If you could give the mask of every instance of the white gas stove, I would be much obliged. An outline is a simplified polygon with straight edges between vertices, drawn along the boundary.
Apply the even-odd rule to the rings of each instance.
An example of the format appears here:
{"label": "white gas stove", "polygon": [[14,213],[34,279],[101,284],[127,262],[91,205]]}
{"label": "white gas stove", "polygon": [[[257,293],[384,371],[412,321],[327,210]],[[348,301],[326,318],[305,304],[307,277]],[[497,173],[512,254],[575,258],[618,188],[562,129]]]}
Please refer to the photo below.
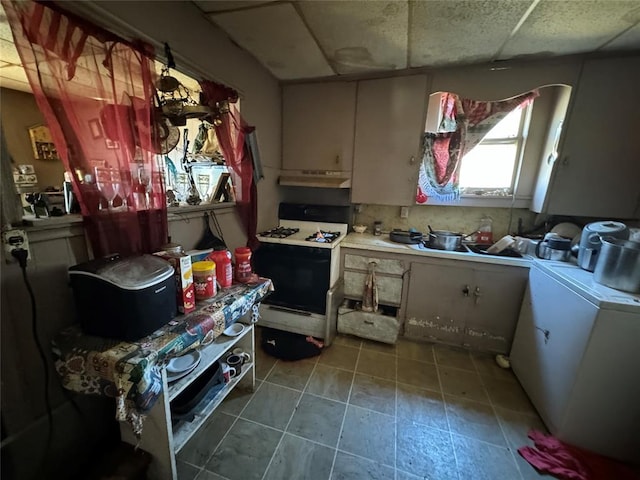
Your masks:
{"label": "white gas stove", "polygon": [[256,273],[273,281],[274,291],[261,305],[262,324],[266,326],[322,338],[328,345],[335,334],[337,307],[342,298],[342,289],[339,280],[340,244],[347,234],[351,215],[351,207],[291,204],[282,203],[279,208],[279,222],[277,227],[257,234],[261,246],[254,252],[253,261]]}
{"label": "white gas stove", "polygon": [[293,220],[280,220],[278,227],[272,229],[258,234],[257,236],[261,243],[275,243],[315,247],[326,248],[334,248],[345,238],[348,231],[348,225],[340,223],[312,222]]}

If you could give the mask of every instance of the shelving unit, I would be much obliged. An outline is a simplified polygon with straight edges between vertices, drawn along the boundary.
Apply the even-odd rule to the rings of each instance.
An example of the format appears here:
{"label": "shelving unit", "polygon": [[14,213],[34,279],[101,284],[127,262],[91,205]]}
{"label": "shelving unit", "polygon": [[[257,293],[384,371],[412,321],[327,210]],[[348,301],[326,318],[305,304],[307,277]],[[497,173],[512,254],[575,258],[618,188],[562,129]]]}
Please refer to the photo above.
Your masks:
{"label": "shelving unit", "polygon": [[[175,455],[181,450],[232,390],[238,386],[253,390],[255,386],[255,374],[254,361],[255,357],[254,328],[252,324],[245,324],[245,330],[236,337],[219,336],[215,342],[200,350],[201,360],[198,366],[189,374],[169,385],[165,369],[162,373],[163,390],[161,395],[145,420],[142,436],[139,443],[128,426],[121,423],[120,427],[122,439],[149,452],[154,457],[149,472],[149,478],[164,480],[177,480]],[[252,361],[244,364],[240,374],[233,378],[210,400],[204,399],[196,408],[194,421],[181,420],[172,426],[171,411],[171,402],[211,366],[235,347],[240,347],[251,356]]]}

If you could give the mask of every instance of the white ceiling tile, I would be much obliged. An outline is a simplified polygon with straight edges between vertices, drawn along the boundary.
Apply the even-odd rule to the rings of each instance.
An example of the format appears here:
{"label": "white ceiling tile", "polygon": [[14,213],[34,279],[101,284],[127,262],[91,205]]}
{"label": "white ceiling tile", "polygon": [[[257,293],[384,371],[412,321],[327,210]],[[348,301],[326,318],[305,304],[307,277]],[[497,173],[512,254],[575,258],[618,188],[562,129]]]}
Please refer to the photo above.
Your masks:
{"label": "white ceiling tile", "polygon": [[271,2],[272,0],[194,0],[194,3],[204,12],[217,12],[242,8],[252,7]]}
{"label": "white ceiling tile", "polygon": [[309,78],[333,75],[332,71],[314,40],[292,5],[288,3],[278,3],[253,9],[210,15],[211,19],[231,36],[233,40],[251,53],[279,79]]}
{"label": "white ceiling tile", "polygon": [[348,1],[302,1],[298,3],[309,27],[332,63],[335,70],[341,74],[371,71],[402,69],[407,67],[408,1],[374,1],[370,2]]}
{"label": "white ceiling tile", "polygon": [[532,55],[539,56],[560,55],[586,52],[595,50],[635,22],[630,20],[639,7],[638,0],[592,0],[570,1],[542,0],[516,34],[506,46],[500,58],[512,58]]}
{"label": "white ceiling tile", "polygon": [[8,41],[0,38],[0,60],[17,65],[21,65],[21,60],[13,42]]}
{"label": "white ceiling tile", "polygon": [[612,51],[617,50],[640,49],[640,24],[638,24],[633,27],[605,46],[602,50]]}
{"label": "white ceiling tile", "polygon": [[531,0],[496,0],[486,1],[467,0],[461,1],[436,0],[412,2],[410,33],[410,67],[477,63],[489,60],[495,55],[506,40],[531,3]]}

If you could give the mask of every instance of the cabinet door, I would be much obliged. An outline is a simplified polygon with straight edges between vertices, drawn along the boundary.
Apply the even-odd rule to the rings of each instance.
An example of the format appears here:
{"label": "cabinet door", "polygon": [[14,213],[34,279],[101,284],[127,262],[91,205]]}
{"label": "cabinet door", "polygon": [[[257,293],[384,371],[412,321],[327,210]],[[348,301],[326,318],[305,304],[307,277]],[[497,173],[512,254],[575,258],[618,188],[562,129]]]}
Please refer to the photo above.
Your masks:
{"label": "cabinet door", "polygon": [[335,82],[318,84],[292,85],[283,87],[283,169],[304,170],[329,170],[352,171],[356,94],[356,82]]}
{"label": "cabinet door", "polygon": [[351,199],[352,203],[362,203],[392,205],[415,205],[420,144],[424,126],[427,98],[427,77],[423,75],[410,76],[363,81],[358,86],[355,140]]}
{"label": "cabinet door", "polygon": [[640,176],[640,143],[637,137],[640,130],[640,57],[597,59],[585,61],[584,67],[570,111],[556,174],[549,194],[548,213],[595,217],[634,218],[640,194],[639,180]]}
{"label": "cabinet door", "polygon": [[479,350],[505,354],[509,354],[527,282],[528,268],[523,268],[494,265],[483,265],[474,268],[474,279],[470,295],[471,304],[465,323],[465,336],[463,343],[467,346]]}
{"label": "cabinet door", "polygon": [[405,325],[405,333],[407,337],[437,340],[449,343],[462,344],[465,322],[470,304],[469,295],[472,290],[473,272],[472,268],[448,265],[412,263],[408,290]]}

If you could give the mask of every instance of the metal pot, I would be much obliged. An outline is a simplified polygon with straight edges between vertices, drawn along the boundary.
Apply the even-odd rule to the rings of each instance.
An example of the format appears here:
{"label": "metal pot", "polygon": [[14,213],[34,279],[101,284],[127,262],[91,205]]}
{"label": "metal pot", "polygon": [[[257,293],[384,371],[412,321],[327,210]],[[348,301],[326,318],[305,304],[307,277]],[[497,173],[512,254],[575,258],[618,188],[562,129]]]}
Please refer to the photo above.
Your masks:
{"label": "metal pot", "polygon": [[466,236],[463,234],[449,231],[435,230],[430,230],[429,237],[429,245],[433,248],[444,250],[453,251],[459,249],[462,243],[462,239]]}
{"label": "metal pot", "polygon": [[600,238],[602,245],[595,267],[594,276],[595,281],[612,288],[633,293],[640,293],[640,242],[619,239],[614,237],[609,236]]}

